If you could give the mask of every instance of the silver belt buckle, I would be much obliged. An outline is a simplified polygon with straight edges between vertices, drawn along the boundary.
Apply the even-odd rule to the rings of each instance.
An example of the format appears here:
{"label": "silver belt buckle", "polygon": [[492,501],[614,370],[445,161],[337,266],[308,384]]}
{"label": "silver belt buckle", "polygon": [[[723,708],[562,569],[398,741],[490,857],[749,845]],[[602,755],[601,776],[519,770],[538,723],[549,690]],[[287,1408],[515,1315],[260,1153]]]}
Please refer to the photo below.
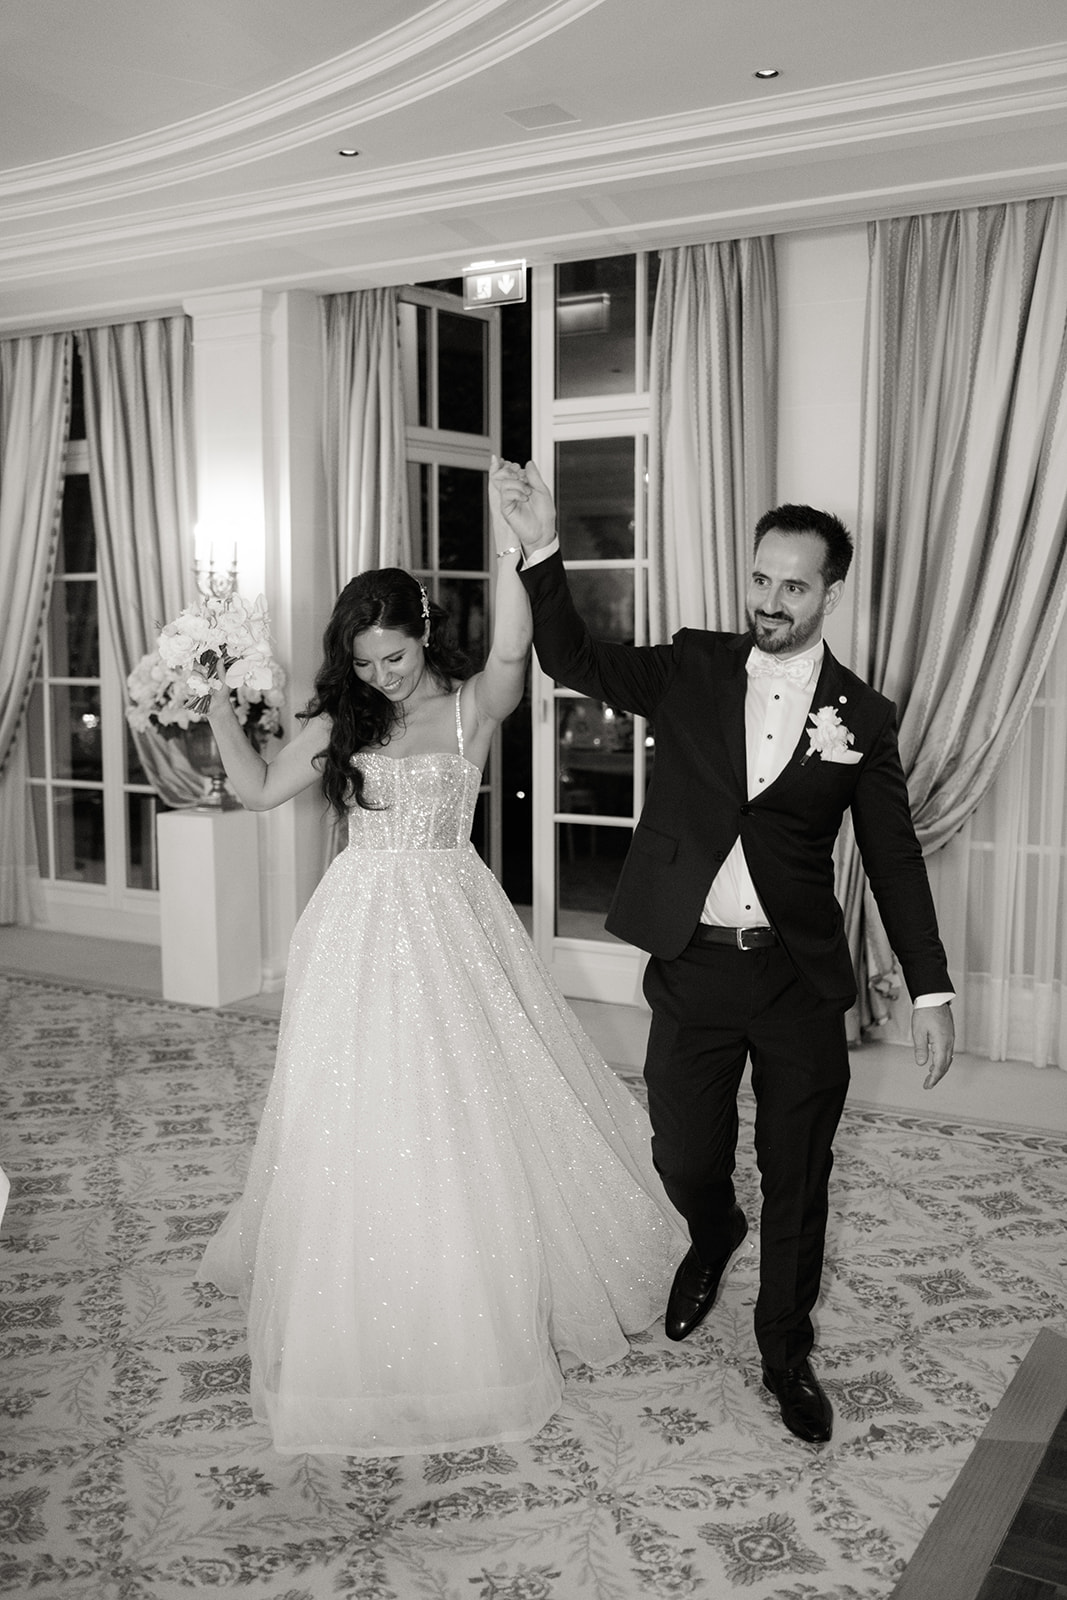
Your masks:
{"label": "silver belt buckle", "polygon": [[756,947],[756,945],[746,943],[745,936],[748,933],[754,933],[758,931],[754,928],[738,928],[736,931],[736,942],[739,950],[746,951]]}

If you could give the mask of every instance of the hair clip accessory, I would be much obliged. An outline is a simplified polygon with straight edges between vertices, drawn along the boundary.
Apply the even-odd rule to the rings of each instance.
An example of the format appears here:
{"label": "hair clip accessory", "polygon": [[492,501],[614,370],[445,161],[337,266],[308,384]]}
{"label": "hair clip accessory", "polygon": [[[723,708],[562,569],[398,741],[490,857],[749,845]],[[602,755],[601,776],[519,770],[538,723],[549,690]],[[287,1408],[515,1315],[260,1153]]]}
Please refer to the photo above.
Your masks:
{"label": "hair clip accessory", "polygon": [[420,591],[421,599],[421,610],[423,621],[428,625],[430,621],[430,611],[428,595],[427,591],[420,581],[418,585]]}

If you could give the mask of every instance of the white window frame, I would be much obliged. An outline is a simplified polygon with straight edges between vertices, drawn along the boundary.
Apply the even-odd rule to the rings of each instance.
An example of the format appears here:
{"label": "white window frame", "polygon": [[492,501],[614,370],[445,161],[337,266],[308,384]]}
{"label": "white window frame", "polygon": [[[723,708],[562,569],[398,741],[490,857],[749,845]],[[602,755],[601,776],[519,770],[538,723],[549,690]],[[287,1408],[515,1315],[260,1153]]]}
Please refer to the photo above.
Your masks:
{"label": "white window frame", "polygon": [[[31,893],[34,926],[54,931],[156,944],[160,939],[158,890],[133,889],[126,885],[128,793],[153,794],[150,785],[125,783],[126,688],[115,650],[111,623],[99,579],[99,557],[95,574],[73,575],[70,580],[96,583],[100,655],[100,680],[51,675],[50,617],[44,626],[35,681],[42,689],[45,736],[46,776],[28,778],[28,789],[48,789],[48,836]],[[53,682],[77,686],[92,685],[99,681],[102,731],[102,783],[56,777],[53,773],[52,708],[49,687]],[[54,788],[97,789],[103,792],[105,882],[85,883],[54,877],[54,835],[51,793]],[[87,442],[80,440],[68,443],[64,466],[65,477],[89,475]],[[151,830],[150,848],[155,851],[155,829]]]}
{"label": "white window frame", "polygon": [[[573,997],[625,1004],[639,1003],[645,955],[633,946],[606,936],[589,939],[556,933],[557,869],[557,830],[560,825],[633,828],[643,804],[646,777],[645,720],[634,718],[633,810],[630,816],[584,816],[580,819],[556,809],[556,702],[576,696],[558,687],[541,670],[535,658],[533,673],[533,937],[538,950],[564,993]],[[648,611],[647,464],[651,408],[648,387],[647,334],[647,253],[636,256],[635,392],[563,399],[555,398],[555,267],[533,268],[534,312],[532,321],[533,421],[533,454],[554,493],[556,444],[570,440],[634,437],[635,556],[624,560],[567,562],[568,571],[624,569],[634,573],[635,642],[644,644]]]}

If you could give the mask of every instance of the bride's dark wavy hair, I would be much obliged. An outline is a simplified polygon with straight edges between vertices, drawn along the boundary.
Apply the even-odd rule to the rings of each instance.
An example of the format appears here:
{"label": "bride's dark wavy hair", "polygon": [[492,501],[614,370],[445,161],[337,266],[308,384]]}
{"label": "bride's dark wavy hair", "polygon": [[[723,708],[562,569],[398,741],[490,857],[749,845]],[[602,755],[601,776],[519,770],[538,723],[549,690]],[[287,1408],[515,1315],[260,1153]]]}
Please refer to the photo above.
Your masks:
{"label": "bride's dark wavy hair", "polygon": [[469,674],[469,663],[452,638],[450,617],[436,602],[427,599],[428,619],[424,613],[425,592],[418,580],[400,568],[367,570],[350,581],[339,595],[323,636],[323,660],[315,679],[313,696],[301,716],[305,721],[325,713],[332,719],[329,745],[315,758],[322,771],[321,784],[324,797],[334,812],[343,817],[354,802],[365,809],[374,809],[363,797],[363,775],[352,763],[352,757],[364,747],[388,743],[400,712],[392,702],[354,673],[353,647],[356,637],[371,628],[393,630],[419,640],[430,627],[425,652],[426,668],[445,691]]}

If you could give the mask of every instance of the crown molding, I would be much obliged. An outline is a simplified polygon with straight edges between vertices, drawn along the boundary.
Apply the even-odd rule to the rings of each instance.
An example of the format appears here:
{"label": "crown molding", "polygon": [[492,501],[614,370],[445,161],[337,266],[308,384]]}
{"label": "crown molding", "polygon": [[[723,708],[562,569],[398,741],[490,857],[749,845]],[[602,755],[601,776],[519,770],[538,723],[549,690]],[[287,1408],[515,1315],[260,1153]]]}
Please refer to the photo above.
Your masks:
{"label": "crown molding", "polygon": [[[440,203],[451,204],[450,193],[478,179],[514,182],[523,193],[536,192],[539,182],[576,184],[623,182],[664,166],[672,170],[744,159],[770,159],[823,152],[854,141],[943,134],[947,130],[978,126],[991,120],[1067,114],[1067,46],[979,60],[778,97],[772,104],[747,102],[590,131],[581,129],[530,138],[475,152],[451,153],[425,161],[258,191],[252,187],[209,201],[164,207],[154,204],[162,188],[270,158],[276,144],[271,141],[202,162],[88,188],[70,179],[79,192],[21,198],[19,186],[0,182],[0,224],[7,242],[0,246],[0,261],[18,259],[23,245],[52,248],[64,240],[73,248],[112,237],[118,245],[141,238],[155,227],[164,236],[175,226],[192,224],[210,231],[217,216],[282,220],[288,213],[305,225],[317,205],[334,212],[339,204],[363,210],[380,193],[419,195],[420,206],[434,190]],[[71,213],[133,198],[145,203],[131,215],[77,221]],[[563,26],[562,11],[587,10],[602,0],[560,0],[539,14],[542,25],[551,9],[555,26]],[[433,93],[443,72],[452,88],[456,80],[443,67],[405,87],[405,94]],[[291,150],[292,133],[276,136]],[[496,60],[505,42],[498,38],[493,47]],[[47,226],[53,216],[63,217],[61,227]]]}
{"label": "crown molding", "polygon": [[[320,292],[454,275],[472,254],[513,253],[544,262],[1067,192],[1067,44],[966,62],[591,130],[581,126],[515,138],[504,144],[277,186],[246,157],[234,172],[235,192],[187,198],[165,193],[178,178],[142,170],[91,192],[13,198],[0,186],[0,329],[57,325],[83,325],[180,304],[188,294],[260,288]],[[469,55],[502,45],[473,39],[470,29],[507,12],[513,43],[523,28],[558,26],[602,0],[517,0],[483,0],[479,6],[444,0],[432,9],[442,36]],[[409,62],[426,67],[420,34],[409,33]],[[402,88],[410,97],[425,88],[431,74],[419,73]],[[381,75],[366,78],[383,93]]]}
{"label": "crown molding", "polygon": [[20,208],[1,206],[0,285],[12,274],[66,272],[65,255],[74,254],[86,269],[172,252],[216,250],[270,240],[280,243],[318,231],[336,232],[341,218],[346,231],[405,216],[479,208],[579,190],[617,189],[668,175],[708,173],[710,179],[732,169],[826,161],[862,145],[874,149],[983,129],[991,124],[1063,119],[1067,111],[1067,53],[1033,52],[1028,59],[961,64],[946,78],[929,72],[844,86],[830,94],[801,93],[779,99],[771,113],[745,105],[586,132],[550,135],[460,156],[450,154],[362,174],[149,209],[113,218],[72,219],[64,206],[62,226],[17,227]]}
{"label": "crown molding", "polygon": [[[603,4],[605,0],[436,0],[435,4],[355,50],[216,111],[78,156],[56,159],[0,173],[0,214],[31,215],[71,206],[105,203],[227,172],[321,140],[409,106],[495,66]],[[485,38],[485,25],[508,12],[503,29]],[[404,71],[399,83],[379,83]]]}
{"label": "crown molding", "polygon": [[[690,212],[660,215],[650,221],[607,226],[595,219],[586,226],[541,231],[536,241],[525,245],[530,266],[762,234],[785,234],[809,229],[860,227],[883,218],[1046,198],[1067,192],[1067,175],[1062,164],[1039,167],[1027,166],[917,183],[857,187],[752,206],[709,205],[697,216]],[[458,276],[471,257],[470,245],[455,244],[452,248],[365,256],[345,267],[331,266],[303,270],[297,282],[291,272],[274,273],[259,259],[254,277],[231,276],[210,294],[253,293],[282,294],[296,290],[317,294]],[[83,294],[89,278],[67,271],[61,309],[0,310],[0,337],[125,322],[135,318],[178,314],[201,297],[168,287],[165,291],[146,289],[135,271],[117,294]],[[159,259],[171,260],[173,252],[161,252]]]}

